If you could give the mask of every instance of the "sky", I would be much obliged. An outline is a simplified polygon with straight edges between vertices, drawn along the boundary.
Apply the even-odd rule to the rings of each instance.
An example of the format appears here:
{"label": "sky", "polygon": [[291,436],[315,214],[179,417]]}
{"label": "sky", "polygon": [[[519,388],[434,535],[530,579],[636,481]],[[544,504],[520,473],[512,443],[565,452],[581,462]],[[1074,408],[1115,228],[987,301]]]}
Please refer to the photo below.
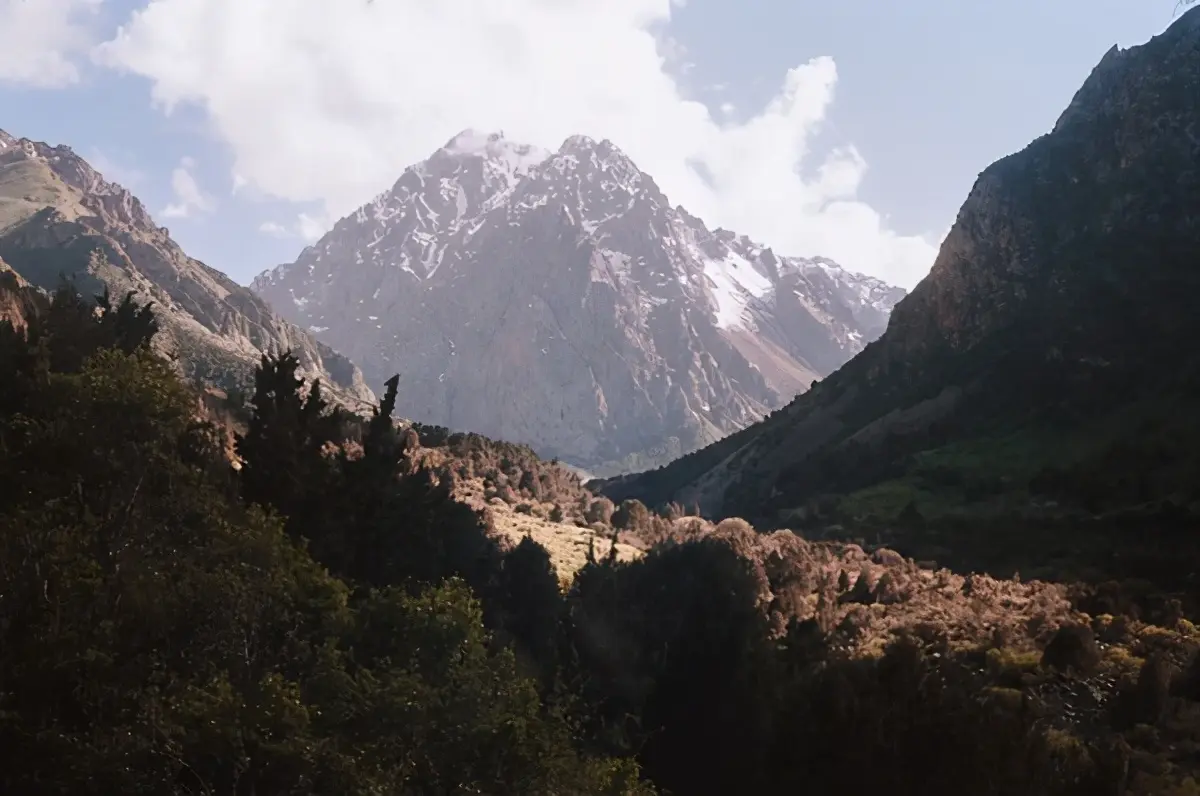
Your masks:
{"label": "sky", "polygon": [[1176,0],[908,0],[896,4],[802,0],[129,0],[0,0],[0,128],[16,136],[70,146],[109,178],[131,189],[189,253],[246,284],[263,269],[293,260],[337,220],[390,186],[401,173],[469,126],[555,150],[572,133],[610,139],[656,180],[667,196],[713,227],[733,228],[787,255],[831,257],[846,267],[910,288],[924,276],[979,171],[1048,131],[1106,49],[1140,44],[1172,23]]}

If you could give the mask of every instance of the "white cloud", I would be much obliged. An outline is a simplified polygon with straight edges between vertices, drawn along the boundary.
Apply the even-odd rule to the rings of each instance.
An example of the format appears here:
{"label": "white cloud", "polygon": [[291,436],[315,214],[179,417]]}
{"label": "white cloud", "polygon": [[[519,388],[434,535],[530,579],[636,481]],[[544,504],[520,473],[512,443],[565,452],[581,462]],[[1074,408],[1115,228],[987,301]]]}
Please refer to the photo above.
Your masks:
{"label": "white cloud", "polygon": [[307,243],[315,242],[330,229],[336,219],[331,218],[322,213],[315,215],[308,213],[300,212],[292,223],[286,224],[271,220],[264,221],[258,226],[258,231],[263,234],[282,239],[289,239],[298,238]]}
{"label": "white cloud", "polygon": [[260,224],[258,229],[262,233],[278,238],[300,238],[307,243],[316,242],[332,225],[335,220],[322,214],[315,216],[303,212],[298,214],[294,223],[287,225],[272,221],[266,221]]}
{"label": "white cloud", "polygon": [[198,213],[211,213],[215,208],[215,201],[201,189],[191,172],[196,168],[195,160],[186,156],[181,159],[180,164],[172,171],[171,182],[174,199],[163,211],[164,216],[170,218],[189,218]]}
{"label": "white cloud", "polygon": [[146,180],[146,175],[144,171],[122,160],[118,161],[100,149],[92,148],[87,155],[88,162],[107,180],[118,184],[130,190],[140,188]]}
{"label": "white cloud", "polygon": [[291,236],[288,230],[285,226],[273,221],[266,221],[259,225],[259,231],[273,237],[285,238]]}
{"label": "white cloud", "polygon": [[179,104],[194,104],[206,110],[213,128],[232,148],[235,172],[260,193],[300,202],[321,201],[327,218],[305,217],[304,232],[346,214],[392,183],[404,167],[424,158],[463,128],[503,129],[511,137],[554,148],[574,132],[612,140],[653,176],[670,198],[709,222],[753,236],[783,253],[830,256],[851,267],[909,286],[928,270],[935,252],[930,240],[891,233],[878,212],[854,198],[867,166],[852,146],[845,145],[814,164],[809,143],[831,104],[838,73],[831,58],[816,58],[787,72],[777,97],[756,115],[744,107],[737,121],[715,118],[703,104],[686,99],[678,82],[680,47],[661,33],[676,3],[671,0],[437,0],[289,0],[153,0],[96,53],[100,62],[150,78],[154,98],[168,113]]}
{"label": "white cloud", "polygon": [[303,239],[308,242],[314,242],[333,226],[336,217],[326,214],[320,214],[316,216],[306,213],[300,213],[297,219],[295,232]]}
{"label": "white cloud", "polygon": [[0,0],[0,85],[5,83],[43,88],[56,88],[78,82],[81,74],[72,59],[88,50],[94,42],[88,22],[99,8],[102,0]]}

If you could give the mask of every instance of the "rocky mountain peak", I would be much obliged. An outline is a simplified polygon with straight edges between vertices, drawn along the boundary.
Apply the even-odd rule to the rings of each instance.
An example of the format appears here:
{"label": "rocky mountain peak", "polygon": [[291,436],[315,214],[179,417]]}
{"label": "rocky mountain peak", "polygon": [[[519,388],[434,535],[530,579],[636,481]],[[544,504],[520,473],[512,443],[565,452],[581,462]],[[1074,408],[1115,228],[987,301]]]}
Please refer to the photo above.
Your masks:
{"label": "rocky mountain peak", "polygon": [[392,188],[341,221],[296,261],[259,275],[252,287],[287,316],[353,357],[376,382],[398,371],[404,374],[406,410],[414,419],[532,444],[542,453],[596,470],[658,463],[746,425],[831,371],[883,330],[890,305],[904,291],[875,295],[870,283],[833,265],[807,268],[799,258],[782,258],[737,234],[710,231],[701,220],[672,207],[655,182],[612,142],[574,134],[553,153],[494,134],[465,129],[423,162],[408,167]]}
{"label": "rocky mountain peak", "polygon": [[[635,218],[658,235],[667,235],[669,205],[653,180],[638,168],[626,154],[606,139],[599,142],[587,136],[578,135],[567,138],[559,149],[532,168],[524,179],[507,191],[497,193],[485,204],[484,211],[500,210],[508,225],[521,225],[530,212],[543,213],[547,207],[566,224],[584,235],[598,241],[608,234],[613,219],[622,218],[627,222]],[[486,224],[499,223],[481,215],[472,224],[468,234],[474,234]]]}
{"label": "rocky mountain peak", "polygon": [[487,133],[467,128],[452,138],[430,158],[432,159],[469,160],[482,160],[495,172],[506,175],[513,181],[527,174],[533,168],[546,159],[552,153],[539,147],[507,139],[502,131]]}
{"label": "rocky mountain peak", "polygon": [[[594,185],[601,191],[622,190],[628,194],[637,194],[643,189],[653,186],[653,180],[636,166],[630,157],[607,139],[597,141],[585,135],[575,135],[566,139],[556,154],[547,160],[541,167],[543,172],[553,171],[561,175],[573,175]],[[661,197],[655,185],[652,192]]]}
{"label": "rocky mountain peak", "polygon": [[[1139,202],[1153,223],[1162,224],[1167,211],[1159,207],[1190,188],[1191,166],[1200,152],[1194,131],[1200,101],[1200,10],[1200,5],[1188,10],[1165,31],[1144,44],[1122,50],[1114,46],[1099,61],[1050,132],[984,170],[972,188],[928,276],[897,309],[885,344],[897,359],[910,352],[949,346],[961,351],[970,348],[1053,296],[1065,302],[1077,300],[1062,291],[1068,262],[1044,254],[1061,249],[1076,254],[1096,224],[1107,234],[1115,234],[1117,219],[1132,219],[1122,202]],[[1019,192],[1032,184],[1061,186],[1061,199],[1036,207]],[[998,241],[1026,237],[1025,225],[1043,235],[1029,251],[1000,247]],[[1148,175],[1155,169],[1174,175],[1150,192]],[[1047,228],[1042,219],[1061,219],[1058,228]],[[1137,236],[1166,234],[1166,230],[1136,231]],[[1066,191],[1077,197],[1075,206],[1066,202]],[[992,230],[984,239],[978,229]]]}
{"label": "rocky mountain peak", "polygon": [[587,151],[595,148],[597,144],[596,140],[586,135],[577,134],[566,137],[559,151]]}
{"label": "rocky mountain peak", "polygon": [[27,168],[43,167],[47,175],[77,192],[80,204],[97,217],[108,222],[145,230],[158,229],[144,205],[124,187],[107,180],[83,158],[76,154],[71,147],[64,145],[55,146],[25,138],[16,138],[0,130],[0,164],[16,165],[24,160]]}

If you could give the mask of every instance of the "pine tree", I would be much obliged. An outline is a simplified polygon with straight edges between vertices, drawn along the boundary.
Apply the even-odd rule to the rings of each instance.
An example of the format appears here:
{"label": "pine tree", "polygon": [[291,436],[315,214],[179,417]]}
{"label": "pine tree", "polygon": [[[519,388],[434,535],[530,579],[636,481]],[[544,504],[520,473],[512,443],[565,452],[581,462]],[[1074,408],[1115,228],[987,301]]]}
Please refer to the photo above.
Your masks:
{"label": "pine tree", "polygon": [[134,301],[135,292],[129,291],[119,305],[113,306],[108,288],[105,286],[104,292],[96,299],[100,312],[100,325],[105,333],[106,343],[126,353],[132,353],[138,349],[149,345],[160,328],[150,302],[140,306]]}
{"label": "pine tree", "polygon": [[243,499],[247,502],[273,507],[288,518],[288,529],[293,535],[305,536],[304,527],[310,516],[305,513],[326,493],[332,469],[321,449],[335,436],[336,419],[325,412],[326,404],[321,395],[319,382],[314,382],[306,398],[301,395],[303,380],[296,375],[300,362],[289,351],[277,357],[263,356],[255,377],[255,392],[251,399],[253,412],[247,434],[235,438],[235,451],[242,461],[241,478]]}
{"label": "pine tree", "polygon": [[530,674],[540,681],[544,692],[554,685],[558,668],[558,631],[565,607],[555,571],[547,550],[527,535],[518,545],[504,555],[494,595],[498,608],[497,622],[503,629],[503,634],[514,641],[519,661],[531,669]]}

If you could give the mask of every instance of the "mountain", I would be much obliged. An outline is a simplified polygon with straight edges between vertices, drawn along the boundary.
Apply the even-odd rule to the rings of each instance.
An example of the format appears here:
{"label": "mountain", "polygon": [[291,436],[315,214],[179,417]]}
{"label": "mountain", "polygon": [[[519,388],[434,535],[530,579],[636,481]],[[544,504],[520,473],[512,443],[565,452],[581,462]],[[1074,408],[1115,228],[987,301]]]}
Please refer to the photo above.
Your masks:
{"label": "mountain", "polygon": [[19,277],[47,291],[56,288],[62,276],[71,277],[82,291],[98,293],[106,287],[118,296],[134,290],[139,301],[152,301],[164,331],[162,343],[177,354],[185,375],[220,387],[246,386],[262,353],[290,349],[299,357],[306,376],[318,377],[334,396],[352,409],[374,400],[355,365],[304,330],[276,316],[262,299],[214,269],[187,256],[170,237],[167,229],[156,224],[140,201],[122,187],[108,181],[69,148],[14,137],[0,130],[0,256]]}
{"label": "mountain", "polygon": [[554,153],[494,135],[464,130],[426,160],[404,171],[393,187],[339,222],[295,261],[256,277],[251,287],[284,314],[359,363],[372,383],[402,372],[406,406],[416,420],[532,444],[538,451],[601,473],[665,461],[752,423],[843,363],[883,330],[890,308],[904,293],[873,278],[847,272],[829,260],[783,257],[731,231],[711,230],[680,207],[673,208],[655,183],[612,143],[573,135]]}
{"label": "mountain", "polygon": [[1200,506],[1200,309],[1200,222],[1200,9],[1194,9],[1145,45],[1106,53],[1049,134],[982,171],[927,277],[894,309],[886,333],[832,376],[767,420],[660,470],[601,484],[612,497],[698,503],[707,514],[749,516],[768,525],[802,522],[825,511],[844,521],[872,517],[887,522],[976,513],[1029,517],[1112,517],[1133,512],[1194,517]]}

